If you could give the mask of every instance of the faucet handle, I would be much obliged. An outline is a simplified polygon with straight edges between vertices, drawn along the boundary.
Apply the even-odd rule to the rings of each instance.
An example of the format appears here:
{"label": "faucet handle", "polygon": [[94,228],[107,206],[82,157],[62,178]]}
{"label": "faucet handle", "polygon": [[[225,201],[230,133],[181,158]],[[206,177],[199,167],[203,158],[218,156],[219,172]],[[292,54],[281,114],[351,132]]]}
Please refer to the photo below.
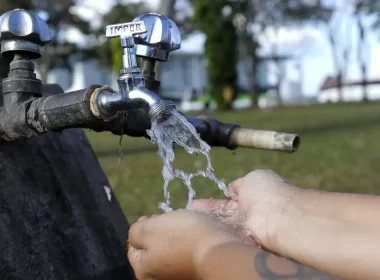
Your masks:
{"label": "faucet handle", "polygon": [[139,22],[143,21],[148,29],[146,33],[135,37],[136,47],[136,55],[156,60],[163,61],[167,61],[170,53],[171,52],[180,48],[181,46],[181,35],[179,30],[176,24],[169,18],[165,16],[155,13],[145,13],[135,18],[132,22]]}
{"label": "faucet handle", "polygon": [[147,32],[147,30],[144,22],[142,21],[137,21],[133,22],[125,23],[109,25],[106,28],[106,37],[109,38],[113,38],[118,37],[123,38],[128,37],[132,37],[136,35],[142,34]]}
{"label": "faucet handle", "polygon": [[14,9],[3,14],[0,18],[0,31],[1,53],[5,55],[13,54],[11,52],[23,52],[28,54],[32,58],[39,58],[41,55],[41,47],[51,41],[51,33],[49,28],[45,21],[36,14],[32,12],[22,9]]}
{"label": "faucet handle", "polygon": [[135,44],[134,41],[134,36],[146,33],[147,31],[144,21],[137,21],[133,22],[125,23],[109,25],[106,28],[106,38],[114,38],[119,37],[121,41],[121,45],[124,50],[123,59],[122,57],[123,65],[123,69],[136,69],[137,67],[136,54],[133,49]]}

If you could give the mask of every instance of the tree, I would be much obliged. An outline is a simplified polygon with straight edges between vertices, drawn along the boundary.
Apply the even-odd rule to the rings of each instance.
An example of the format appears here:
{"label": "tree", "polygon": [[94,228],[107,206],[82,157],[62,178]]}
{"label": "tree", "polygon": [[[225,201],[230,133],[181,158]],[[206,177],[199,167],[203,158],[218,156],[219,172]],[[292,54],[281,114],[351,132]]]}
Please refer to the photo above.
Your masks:
{"label": "tree", "polygon": [[[207,61],[207,67],[209,82],[207,90],[210,96],[216,100],[218,109],[223,110],[231,108],[232,103],[235,93],[237,75],[236,71],[237,57],[237,36],[236,29],[233,23],[233,12],[228,10],[229,0],[213,0],[211,6],[209,1],[199,0],[191,0],[194,8],[194,16],[193,18],[194,26],[204,32],[206,36],[205,49],[205,54]],[[224,8],[228,8],[223,12]]]}
{"label": "tree", "polygon": [[69,39],[65,36],[61,36],[68,28],[75,28],[80,31],[83,35],[90,35],[92,30],[89,23],[73,12],[73,8],[76,4],[74,0],[61,0],[58,2],[54,0],[32,0],[35,11],[46,15],[46,21],[52,32],[53,38],[51,42],[44,47],[42,56],[40,60],[40,64],[41,80],[45,82],[49,71],[54,68],[65,68],[71,71],[71,66],[70,59],[74,53],[76,56],[76,60],[85,59],[92,56],[93,54],[91,46],[84,48],[75,43],[69,41]]}
{"label": "tree", "polygon": [[[286,1],[283,1],[273,1],[269,3],[269,7],[267,7],[267,10],[271,10],[273,12],[266,13],[265,20],[262,21],[262,28],[264,32],[268,29],[272,29],[274,32],[274,34],[277,38],[279,35],[280,28],[286,25],[285,19],[285,15]],[[285,56],[282,57],[279,51],[279,45],[276,41],[272,42],[271,41],[270,59],[272,59],[275,64],[276,68],[276,92],[278,104],[280,107],[282,104],[282,92],[281,86],[286,74],[285,60],[289,57]]]}
{"label": "tree", "polygon": [[[175,9],[176,0],[161,0],[160,3],[158,11],[159,14],[166,16],[173,20],[174,20],[175,12],[176,12]],[[157,79],[159,80],[161,76],[161,63],[156,63],[155,71]]]}
{"label": "tree", "polygon": [[341,102],[343,99],[343,82],[348,69],[350,55],[352,48],[352,35],[353,27],[352,22],[349,22],[344,31],[344,27],[343,20],[349,13],[348,7],[353,3],[346,2],[340,3],[336,0],[330,5],[325,4],[322,0],[311,1],[313,2],[299,0],[297,4],[291,6],[288,11],[287,14],[292,16],[294,19],[312,22],[325,27],[327,38],[330,44],[332,59],[335,70],[336,76],[339,99]]}
{"label": "tree", "polygon": [[370,54],[368,41],[367,34],[370,28],[371,20],[369,22],[368,18],[376,15],[380,14],[380,0],[354,0],[354,18],[355,18],[358,31],[357,58],[358,65],[360,69],[362,78],[362,91],[363,101],[368,101],[368,90],[367,86],[368,64],[370,60]]}
{"label": "tree", "polygon": [[[345,38],[338,38],[342,30],[342,14],[340,10],[343,7],[335,6],[334,11],[332,18],[328,21],[326,23],[328,37],[330,44],[332,55],[336,73],[337,85],[339,95],[339,99],[342,103],[344,94],[343,87],[343,82],[346,77],[346,75],[348,68],[350,55],[352,48],[352,33],[353,29],[351,24],[347,29],[347,33],[342,36]],[[338,49],[340,45],[341,49]]]}
{"label": "tree", "polygon": [[258,5],[251,0],[245,0],[241,1],[237,1],[234,5],[236,13],[234,21],[238,31],[239,42],[241,57],[244,62],[245,68],[247,74],[248,80],[248,91],[251,97],[252,103],[252,107],[258,107],[258,87],[256,81],[258,66],[260,63],[260,58],[258,54],[260,47],[259,39],[257,35],[259,29],[263,27],[257,26],[256,30],[253,30],[253,26],[255,21],[257,17],[257,9],[255,9]]}
{"label": "tree", "polygon": [[[258,52],[261,48],[260,39],[265,31],[269,28],[276,29],[280,26],[293,22],[299,23],[305,19],[294,13],[294,7],[299,5],[301,0],[233,0],[229,1],[234,11],[234,24],[237,28],[239,40],[239,48],[245,65],[249,83],[248,88],[252,101],[252,107],[257,107],[258,103],[258,91],[257,78],[261,59]],[[280,83],[284,76],[281,60],[275,60],[278,70],[278,79]],[[309,9],[307,19],[311,14]]]}

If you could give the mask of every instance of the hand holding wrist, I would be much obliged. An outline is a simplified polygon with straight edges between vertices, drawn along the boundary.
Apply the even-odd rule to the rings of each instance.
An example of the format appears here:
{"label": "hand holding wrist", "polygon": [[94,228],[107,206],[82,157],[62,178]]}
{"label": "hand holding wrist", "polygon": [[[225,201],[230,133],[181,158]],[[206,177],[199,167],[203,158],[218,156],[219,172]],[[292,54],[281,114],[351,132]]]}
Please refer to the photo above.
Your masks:
{"label": "hand holding wrist", "polygon": [[250,231],[257,244],[272,251],[278,252],[278,240],[279,236],[283,230],[287,230],[288,222],[294,220],[293,215],[296,214],[294,203],[301,189],[289,183],[280,176],[269,171],[256,171],[251,175],[246,175],[246,181],[241,186],[239,202],[239,212],[246,214],[246,221],[244,225]]}

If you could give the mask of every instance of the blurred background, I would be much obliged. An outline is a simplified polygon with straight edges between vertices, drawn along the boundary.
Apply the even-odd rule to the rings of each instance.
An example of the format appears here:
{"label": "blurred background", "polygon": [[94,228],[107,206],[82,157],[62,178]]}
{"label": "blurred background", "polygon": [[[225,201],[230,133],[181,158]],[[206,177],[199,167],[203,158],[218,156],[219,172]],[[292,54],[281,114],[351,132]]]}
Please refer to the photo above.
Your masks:
{"label": "blurred background", "polygon": [[[37,11],[49,25],[55,38],[44,50],[43,56],[37,63],[37,75],[46,83],[59,83],[66,92],[81,89],[93,84],[107,84],[117,89],[117,79],[121,66],[122,50],[118,39],[105,39],[105,25],[130,21],[138,15],[147,12],[156,12],[171,17],[182,31],[182,48],[172,53],[168,62],[156,66],[157,77],[161,82],[160,96],[175,102],[179,110],[190,115],[206,114],[226,122],[238,123],[243,127],[298,133],[301,137],[301,148],[296,154],[240,149],[234,152],[221,148],[212,148],[211,157],[216,174],[227,183],[255,169],[269,168],[288,178],[292,182],[303,187],[345,192],[380,193],[380,148],[378,144],[380,133],[380,0],[149,0],[145,1],[119,0],[0,0],[0,12],[21,8]],[[128,137],[87,131],[89,138],[116,194],[131,223],[139,216],[158,212],[158,202],[163,200],[162,162],[156,152],[158,148],[148,140]],[[175,166],[189,172],[205,167],[205,159],[177,148]],[[216,185],[208,180],[197,178],[192,182],[199,198],[222,197]],[[187,189],[179,180],[170,185],[175,207],[185,207]]]}

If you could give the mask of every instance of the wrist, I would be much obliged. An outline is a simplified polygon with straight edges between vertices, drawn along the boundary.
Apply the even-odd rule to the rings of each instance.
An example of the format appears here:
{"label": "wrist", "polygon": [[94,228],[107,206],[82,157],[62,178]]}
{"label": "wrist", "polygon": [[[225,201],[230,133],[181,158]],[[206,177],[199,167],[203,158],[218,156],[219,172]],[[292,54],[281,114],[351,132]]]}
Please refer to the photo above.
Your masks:
{"label": "wrist", "polygon": [[[257,247],[239,242],[230,242],[217,245],[212,247],[195,262],[196,264],[197,279],[203,280],[216,279],[220,280],[227,279],[244,279],[247,275],[254,272],[249,272],[246,270],[241,268],[247,267],[252,268],[252,258],[257,252]],[[252,277],[248,277],[247,279],[252,279]]]}
{"label": "wrist", "polygon": [[321,201],[313,199],[315,191],[316,190],[294,187],[292,195],[288,199],[283,205],[282,211],[277,211],[273,216],[271,221],[276,221],[272,227],[269,236],[268,249],[285,257],[300,261],[307,257],[310,252],[313,241],[319,240],[317,235],[320,235],[321,229],[320,222],[328,219],[328,217],[322,216],[318,209],[320,209]]}
{"label": "wrist", "polygon": [[286,239],[289,235],[293,235],[292,241],[297,239],[298,232],[296,231],[297,225],[304,217],[305,213],[304,214],[298,204],[298,202],[302,197],[305,190],[295,186],[287,184],[278,195],[276,200],[272,204],[267,220],[267,230],[263,245],[269,250],[279,253],[285,253],[286,249],[285,246],[289,243]]}

